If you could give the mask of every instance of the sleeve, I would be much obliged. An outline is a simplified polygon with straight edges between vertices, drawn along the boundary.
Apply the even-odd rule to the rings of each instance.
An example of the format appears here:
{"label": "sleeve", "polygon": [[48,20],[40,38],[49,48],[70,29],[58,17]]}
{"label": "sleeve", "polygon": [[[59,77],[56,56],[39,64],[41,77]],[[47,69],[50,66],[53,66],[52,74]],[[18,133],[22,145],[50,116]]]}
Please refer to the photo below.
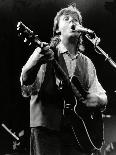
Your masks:
{"label": "sleeve", "polygon": [[45,74],[46,66],[44,63],[40,68],[40,70],[39,70],[36,78],[33,84],[29,85],[24,85],[23,83],[22,74],[20,78],[21,88],[22,96],[25,97],[30,97],[32,95],[36,95],[40,90],[42,83],[43,83]]}
{"label": "sleeve", "polygon": [[98,80],[98,79],[95,67],[91,60],[89,58],[87,63],[88,69],[88,83],[89,81],[88,85],[89,83],[88,89],[89,87],[88,92],[90,93],[94,93],[98,95],[102,93],[106,93],[106,92],[103,88],[99,81]]}
{"label": "sleeve", "polygon": [[41,84],[37,83],[36,79],[35,81],[32,85],[28,85],[28,86],[22,84],[21,87],[22,96],[24,97],[28,97],[32,95],[37,94],[37,91],[40,85]]}
{"label": "sleeve", "polygon": [[104,111],[106,109],[107,101],[107,97],[106,92],[103,88],[99,81],[98,80],[95,67],[94,66],[94,65],[90,59],[88,62],[88,74],[89,84],[88,95],[91,96],[91,102],[90,99],[88,103],[91,104],[91,103],[93,104],[95,103],[96,105],[96,102],[101,111]]}

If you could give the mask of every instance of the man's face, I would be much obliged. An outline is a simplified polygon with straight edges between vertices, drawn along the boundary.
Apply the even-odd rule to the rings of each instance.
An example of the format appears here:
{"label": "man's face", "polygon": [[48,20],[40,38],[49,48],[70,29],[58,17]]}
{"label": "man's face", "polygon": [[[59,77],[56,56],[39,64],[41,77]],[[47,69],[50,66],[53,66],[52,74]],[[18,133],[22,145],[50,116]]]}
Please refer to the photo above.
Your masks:
{"label": "man's face", "polygon": [[79,36],[80,34],[80,33],[75,31],[75,26],[81,25],[79,24],[79,20],[72,15],[62,15],[59,20],[59,29],[58,29],[61,33],[62,36],[68,38],[72,36]]}

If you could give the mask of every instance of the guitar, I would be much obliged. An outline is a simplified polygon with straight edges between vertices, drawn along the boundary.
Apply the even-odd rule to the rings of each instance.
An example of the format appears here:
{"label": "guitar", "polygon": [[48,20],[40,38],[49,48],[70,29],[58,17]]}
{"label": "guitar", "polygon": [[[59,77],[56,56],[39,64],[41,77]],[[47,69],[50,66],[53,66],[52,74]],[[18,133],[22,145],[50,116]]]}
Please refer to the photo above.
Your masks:
{"label": "guitar", "polygon": [[[79,81],[78,81],[77,77],[73,76],[71,80],[69,78],[67,75],[55,59],[51,61],[52,62],[56,70],[59,72],[62,79],[66,86],[66,89],[71,90],[72,95],[74,96],[72,99],[76,101],[72,103],[69,103],[72,108],[71,109],[67,109],[67,104],[65,105],[64,110],[64,117],[67,117],[69,121],[68,123],[74,137],[75,144],[77,144],[84,152],[91,153],[97,150],[100,150],[103,144],[104,140],[103,125],[102,114],[100,110],[96,108],[92,109],[92,110],[87,107],[82,103],[86,94],[82,88],[80,92],[78,89],[77,89],[79,85]],[[17,27],[18,35],[23,37],[24,41],[28,41],[31,46],[33,43],[37,46],[43,47],[43,42],[41,42],[37,35],[21,22],[18,22]],[[57,36],[52,42],[51,46],[54,47],[59,43],[59,39]],[[67,95],[66,98],[68,97]]]}

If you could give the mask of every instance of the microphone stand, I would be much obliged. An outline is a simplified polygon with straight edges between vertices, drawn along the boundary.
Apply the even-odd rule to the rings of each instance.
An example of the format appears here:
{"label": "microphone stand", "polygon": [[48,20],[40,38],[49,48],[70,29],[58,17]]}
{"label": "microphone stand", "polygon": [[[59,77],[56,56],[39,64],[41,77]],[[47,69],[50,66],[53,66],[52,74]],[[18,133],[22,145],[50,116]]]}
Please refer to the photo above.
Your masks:
{"label": "microphone stand", "polygon": [[100,38],[97,37],[95,33],[93,34],[92,35],[94,35],[94,39],[93,37],[92,39],[91,34],[87,34],[85,35],[87,39],[93,43],[94,45],[95,50],[97,50],[101,52],[100,54],[104,55],[106,59],[104,60],[108,60],[113,67],[116,68],[116,63],[110,58],[112,57],[108,57],[110,56],[106,53],[105,52],[105,51],[98,46],[99,42],[100,42]]}

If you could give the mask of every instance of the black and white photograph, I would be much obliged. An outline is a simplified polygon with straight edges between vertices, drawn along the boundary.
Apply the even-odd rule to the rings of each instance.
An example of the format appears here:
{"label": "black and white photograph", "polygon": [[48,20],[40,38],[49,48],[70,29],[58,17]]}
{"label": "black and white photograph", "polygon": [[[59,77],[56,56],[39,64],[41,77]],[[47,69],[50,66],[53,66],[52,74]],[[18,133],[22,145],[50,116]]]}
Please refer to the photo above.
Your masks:
{"label": "black and white photograph", "polygon": [[1,80],[0,89],[0,155],[116,155],[116,0],[30,0],[0,0],[0,82]]}

